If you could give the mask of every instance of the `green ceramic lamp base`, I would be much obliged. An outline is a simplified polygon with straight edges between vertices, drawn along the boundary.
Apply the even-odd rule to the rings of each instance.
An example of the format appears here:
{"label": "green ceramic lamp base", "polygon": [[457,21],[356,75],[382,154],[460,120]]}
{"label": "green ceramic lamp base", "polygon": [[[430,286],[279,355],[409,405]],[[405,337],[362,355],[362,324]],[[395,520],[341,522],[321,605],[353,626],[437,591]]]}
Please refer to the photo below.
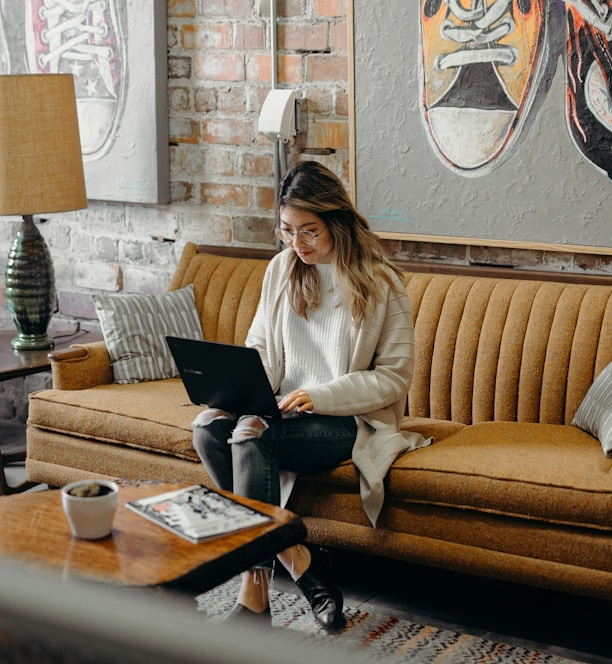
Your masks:
{"label": "green ceramic lamp base", "polygon": [[11,342],[11,347],[15,350],[39,350],[50,349],[54,347],[54,340],[47,335],[30,335],[18,334]]}
{"label": "green ceramic lamp base", "polygon": [[18,350],[31,350],[53,348],[54,342],[47,334],[47,328],[55,308],[56,296],[53,266],[48,248],[31,215],[24,215],[22,224],[10,247],[5,274],[6,300],[13,321],[17,329],[17,337],[11,341],[12,348]]}

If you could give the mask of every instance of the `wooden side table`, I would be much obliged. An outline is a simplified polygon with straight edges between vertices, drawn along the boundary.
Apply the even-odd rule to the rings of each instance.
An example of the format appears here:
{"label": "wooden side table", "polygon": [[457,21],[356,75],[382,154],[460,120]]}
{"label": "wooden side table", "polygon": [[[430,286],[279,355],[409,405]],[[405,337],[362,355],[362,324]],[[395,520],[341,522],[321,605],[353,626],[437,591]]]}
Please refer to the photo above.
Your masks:
{"label": "wooden side table", "polygon": [[[11,341],[17,333],[13,330],[1,330],[0,335],[0,381],[4,381],[50,370],[52,365],[48,356],[51,351],[66,349],[71,345],[77,343],[88,343],[102,340],[103,336],[99,333],[81,330],[74,332],[69,331],[65,335],[58,331],[55,337],[55,348],[46,350],[28,350],[18,351],[11,348]],[[0,440],[0,494],[6,494],[20,492],[32,487],[32,483],[26,482],[16,487],[10,486],[7,481],[4,469],[5,464],[24,461],[26,454],[26,444],[3,448]]]}

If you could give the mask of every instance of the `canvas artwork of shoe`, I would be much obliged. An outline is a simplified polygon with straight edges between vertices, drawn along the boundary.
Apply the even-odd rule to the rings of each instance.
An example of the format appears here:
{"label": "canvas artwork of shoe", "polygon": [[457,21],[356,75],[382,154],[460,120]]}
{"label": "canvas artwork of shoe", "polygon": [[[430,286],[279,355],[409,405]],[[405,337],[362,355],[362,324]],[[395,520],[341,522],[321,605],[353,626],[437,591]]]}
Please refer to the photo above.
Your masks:
{"label": "canvas artwork of shoe", "polygon": [[566,0],[567,30],[566,118],[569,131],[575,145],[584,156],[601,171],[612,177],[612,58],[609,39],[612,35],[612,0]]}
{"label": "canvas artwork of shoe", "polygon": [[122,114],[127,80],[126,46],[116,0],[22,0],[24,4],[25,45],[27,66],[30,73],[70,73],[74,75],[83,157],[85,161],[97,159],[107,152],[112,144]]}
{"label": "canvas artwork of shoe", "polygon": [[466,176],[479,176],[488,172],[506,156],[520,134],[536,94],[547,60],[547,20],[545,0],[420,0],[420,54],[421,114],[434,151],[445,164],[454,171]]}

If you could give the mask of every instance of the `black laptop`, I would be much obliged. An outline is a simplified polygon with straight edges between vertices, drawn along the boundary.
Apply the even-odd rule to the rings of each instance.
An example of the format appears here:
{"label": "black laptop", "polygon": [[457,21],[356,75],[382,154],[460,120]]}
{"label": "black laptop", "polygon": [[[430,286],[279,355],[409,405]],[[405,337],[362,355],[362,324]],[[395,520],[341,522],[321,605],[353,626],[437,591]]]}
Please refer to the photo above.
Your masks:
{"label": "black laptop", "polygon": [[279,409],[258,352],[254,349],[229,344],[167,336],[167,342],[189,397],[193,404],[219,408],[230,413],[259,415],[263,417],[278,418],[284,416]]}

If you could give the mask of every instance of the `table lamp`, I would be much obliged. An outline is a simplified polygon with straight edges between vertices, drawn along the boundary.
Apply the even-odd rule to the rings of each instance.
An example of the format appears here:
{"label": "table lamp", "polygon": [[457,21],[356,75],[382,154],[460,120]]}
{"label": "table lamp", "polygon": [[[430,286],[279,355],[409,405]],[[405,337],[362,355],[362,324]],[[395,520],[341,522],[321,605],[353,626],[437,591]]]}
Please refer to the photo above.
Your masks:
{"label": "table lamp", "polygon": [[29,350],[51,348],[54,344],[46,330],[55,309],[56,301],[54,270],[49,250],[33,219],[34,214],[61,212],[85,208],[87,204],[73,75],[68,74],[0,75],[0,215],[22,215],[22,223],[9,251],[5,274],[6,301],[18,334],[10,343],[15,350]]}

